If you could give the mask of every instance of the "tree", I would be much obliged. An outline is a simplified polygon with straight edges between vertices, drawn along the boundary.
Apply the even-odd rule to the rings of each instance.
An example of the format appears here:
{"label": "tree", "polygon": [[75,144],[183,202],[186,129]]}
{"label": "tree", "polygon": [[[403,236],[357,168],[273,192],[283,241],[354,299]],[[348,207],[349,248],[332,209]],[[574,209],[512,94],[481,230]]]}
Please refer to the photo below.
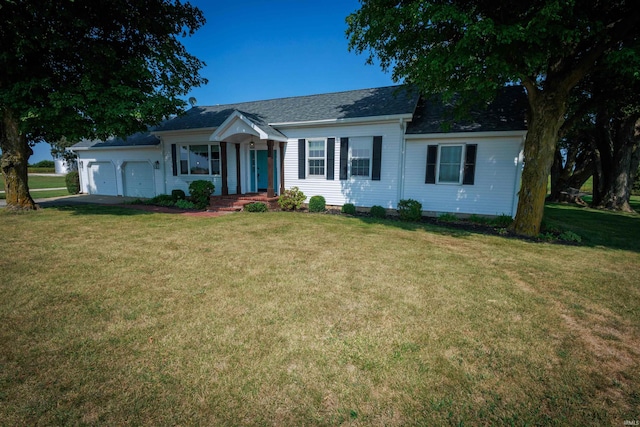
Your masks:
{"label": "tree", "polygon": [[27,163],[32,152],[28,144],[45,139],[51,141],[124,136],[141,130],[182,109],[186,104],[181,98],[192,88],[207,82],[198,74],[204,63],[188,53],[178,38],[191,35],[206,22],[202,12],[188,3],[183,4],[178,0],[52,0],[44,2],[33,0],[0,0],[0,147],[2,154],[0,165],[4,177],[7,206],[13,209],[36,209],[28,190]]}
{"label": "tree", "polygon": [[570,92],[594,68],[598,61],[639,31],[640,2],[621,0],[604,1],[568,0],[534,0],[526,2],[475,0],[361,0],[361,8],[347,18],[350,48],[358,53],[368,52],[368,62],[378,59],[383,70],[393,69],[393,78],[417,85],[425,94],[442,93],[451,99],[457,91],[463,101],[462,110],[473,100],[487,101],[493,98],[499,88],[507,84],[520,83],[526,88],[529,103],[528,130],[524,148],[525,162],[516,217],[512,228],[517,233],[531,236],[538,235],[543,214],[548,178],[560,129],[565,119]]}

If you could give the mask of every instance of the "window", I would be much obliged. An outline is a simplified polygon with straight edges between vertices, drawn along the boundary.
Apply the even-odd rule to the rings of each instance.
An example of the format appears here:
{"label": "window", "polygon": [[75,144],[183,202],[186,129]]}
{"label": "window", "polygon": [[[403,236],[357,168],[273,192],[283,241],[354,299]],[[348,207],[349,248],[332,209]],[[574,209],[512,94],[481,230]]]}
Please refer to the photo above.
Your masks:
{"label": "window", "polygon": [[427,152],[425,184],[451,184],[474,185],[475,179],[476,159],[478,144],[460,144],[458,145],[427,145]]}
{"label": "window", "polygon": [[463,146],[461,145],[454,146],[440,146],[439,164],[438,171],[438,183],[452,183],[459,184],[461,181],[461,170]]}
{"label": "window", "polygon": [[366,177],[370,177],[371,155],[371,139],[365,138],[352,138],[350,142],[350,176]]}
{"label": "window", "polygon": [[325,176],[325,140],[324,139],[320,140],[308,140],[308,175],[313,176]]}
{"label": "window", "polygon": [[200,145],[186,145],[180,146],[180,174],[187,175],[220,175],[220,149],[219,145],[208,145],[202,144]]}

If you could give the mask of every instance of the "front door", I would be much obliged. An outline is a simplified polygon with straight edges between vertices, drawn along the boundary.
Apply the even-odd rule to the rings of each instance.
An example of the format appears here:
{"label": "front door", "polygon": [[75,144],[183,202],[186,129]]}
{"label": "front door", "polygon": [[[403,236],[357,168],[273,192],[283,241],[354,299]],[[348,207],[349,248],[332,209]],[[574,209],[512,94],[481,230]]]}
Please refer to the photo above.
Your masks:
{"label": "front door", "polygon": [[[266,191],[268,186],[268,154],[267,150],[251,150],[250,155],[252,168],[251,187],[253,191]],[[274,150],[274,188],[277,193],[278,171],[276,159],[277,159],[277,150]]]}

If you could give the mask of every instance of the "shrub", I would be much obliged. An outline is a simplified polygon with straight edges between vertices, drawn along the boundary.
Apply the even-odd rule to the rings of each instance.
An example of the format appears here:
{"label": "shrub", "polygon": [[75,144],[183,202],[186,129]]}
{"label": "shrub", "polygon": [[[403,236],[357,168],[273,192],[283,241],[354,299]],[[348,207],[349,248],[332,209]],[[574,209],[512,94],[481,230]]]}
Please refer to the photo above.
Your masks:
{"label": "shrub", "polygon": [[326,207],[326,201],[324,197],[320,195],[315,195],[310,198],[309,203],[309,211],[312,212],[324,212]]}
{"label": "shrub", "polygon": [[419,221],[422,217],[422,207],[421,203],[415,200],[411,199],[403,199],[398,202],[398,212],[401,219],[407,221]]}
{"label": "shrub", "polygon": [[372,217],[381,219],[386,217],[386,210],[383,206],[375,205],[370,208],[370,209],[369,213]]}
{"label": "shrub", "polygon": [[438,221],[448,223],[459,221],[456,215],[451,213],[444,213],[438,216]]}
{"label": "shrub", "polygon": [[348,204],[344,204],[341,209],[341,212],[345,214],[354,215],[356,214],[356,209],[355,205],[351,203],[346,203]]}
{"label": "shrub", "polygon": [[299,210],[306,199],[306,195],[295,186],[288,190],[285,190],[283,194],[279,196],[278,203],[281,209],[290,211],[295,210]]}
{"label": "shrub", "polygon": [[65,177],[66,188],[70,194],[78,194],[80,191],[79,174],[77,171],[73,171],[68,173]]}
{"label": "shrub", "polygon": [[[176,201],[175,200],[175,205],[177,208],[184,209],[196,209],[197,207],[194,203],[185,199],[180,199]],[[173,200],[173,195],[172,198]]]}
{"label": "shrub", "polygon": [[244,206],[244,210],[248,212],[267,212],[268,210],[267,206],[265,203],[261,202],[253,202],[255,203],[250,203]]}
{"label": "shrub", "polygon": [[175,201],[171,195],[164,194],[160,194],[150,199],[145,204],[160,206],[168,207],[172,207],[176,205]]}
{"label": "shrub", "polygon": [[509,227],[513,221],[513,219],[510,215],[504,214],[502,214],[492,219],[491,224],[497,227],[504,228]]}
{"label": "shrub", "polygon": [[197,180],[190,183],[189,189],[191,200],[195,205],[198,209],[202,209],[208,206],[210,202],[210,198],[214,191],[215,187],[213,183],[209,181],[203,180]]}
{"label": "shrub", "polygon": [[482,224],[483,225],[488,224],[492,221],[488,218],[483,216],[475,215],[477,214],[473,214],[468,218],[469,222],[470,222],[478,224]]}
{"label": "shrub", "polygon": [[186,195],[184,191],[180,189],[173,189],[171,193],[172,198],[177,201],[180,200],[186,199]]}
{"label": "shrub", "polygon": [[581,236],[571,231],[566,231],[562,232],[558,237],[559,239],[564,241],[571,242],[581,243],[583,241],[582,240]]}

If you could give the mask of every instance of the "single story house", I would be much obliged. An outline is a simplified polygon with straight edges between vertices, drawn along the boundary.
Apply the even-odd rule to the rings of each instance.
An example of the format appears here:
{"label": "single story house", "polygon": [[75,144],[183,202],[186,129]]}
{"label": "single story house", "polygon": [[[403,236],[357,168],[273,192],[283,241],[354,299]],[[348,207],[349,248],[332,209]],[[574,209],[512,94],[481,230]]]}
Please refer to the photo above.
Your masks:
{"label": "single story house", "polygon": [[381,206],[395,209],[400,199],[418,199],[427,214],[452,213],[491,215],[515,215],[523,161],[523,148],[526,131],[526,95],[520,86],[507,87],[488,108],[472,112],[467,120],[458,122],[452,121],[451,107],[436,98],[426,98],[405,85],[214,106],[193,107],[183,115],[169,119],[145,133],[102,141],[82,141],[71,148],[77,153],[82,193],[150,197],[180,189],[187,193],[190,181],[204,179],[214,182],[216,194],[240,194],[266,191],[272,197],[296,185],[308,196],[323,195],[328,205],[351,203],[359,207]]}

